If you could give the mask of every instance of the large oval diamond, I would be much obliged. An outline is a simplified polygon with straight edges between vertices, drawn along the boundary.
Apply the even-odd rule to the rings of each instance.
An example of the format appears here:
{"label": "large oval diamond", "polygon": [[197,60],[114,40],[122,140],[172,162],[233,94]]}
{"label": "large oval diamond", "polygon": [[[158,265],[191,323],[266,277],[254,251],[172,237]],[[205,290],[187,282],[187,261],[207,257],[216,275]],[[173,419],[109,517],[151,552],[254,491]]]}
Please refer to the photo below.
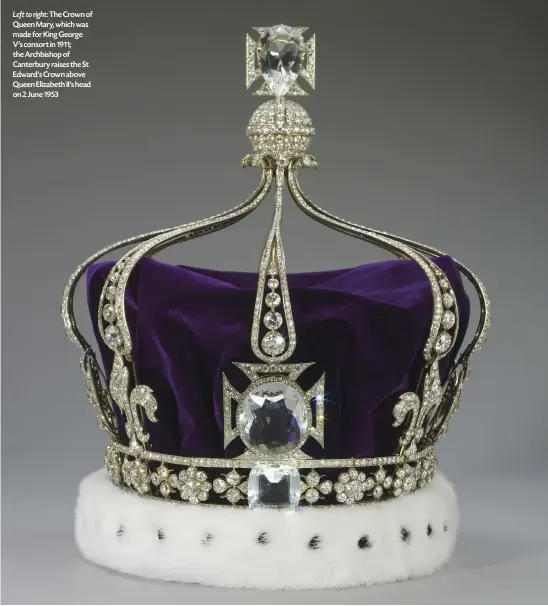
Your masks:
{"label": "large oval diamond", "polygon": [[307,435],[308,425],[307,405],[305,399],[294,387],[279,381],[274,381],[261,384],[252,388],[241,404],[238,421],[241,435],[243,440],[250,449],[260,453],[282,454],[292,451],[302,443]]}

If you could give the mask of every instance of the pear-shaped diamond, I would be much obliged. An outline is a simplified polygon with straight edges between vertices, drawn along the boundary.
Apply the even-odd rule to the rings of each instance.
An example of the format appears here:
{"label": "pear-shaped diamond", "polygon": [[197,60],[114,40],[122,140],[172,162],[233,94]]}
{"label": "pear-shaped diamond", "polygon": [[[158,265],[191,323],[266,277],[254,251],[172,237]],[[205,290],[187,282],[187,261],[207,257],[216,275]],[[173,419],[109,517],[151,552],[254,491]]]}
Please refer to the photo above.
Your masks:
{"label": "pear-shaped diamond", "polygon": [[264,79],[274,95],[278,97],[286,94],[298,77],[301,63],[301,50],[302,36],[296,29],[285,25],[278,25],[270,28],[261,36],[257,46],[257,52],[260,68]]}

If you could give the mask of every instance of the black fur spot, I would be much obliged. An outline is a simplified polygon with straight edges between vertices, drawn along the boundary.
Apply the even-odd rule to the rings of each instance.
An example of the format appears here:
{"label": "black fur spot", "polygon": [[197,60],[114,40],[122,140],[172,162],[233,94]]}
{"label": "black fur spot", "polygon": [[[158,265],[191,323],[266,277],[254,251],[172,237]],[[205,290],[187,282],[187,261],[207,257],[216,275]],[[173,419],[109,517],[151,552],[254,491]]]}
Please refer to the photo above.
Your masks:
{"label": "black fur spot", "polygon": [[116,533],[116,536],[120,537],[124,535],[125,529],[123,525],[120,525],[119,528]]}
{"label": "black fur spot", "polygon": [[409,530],[403,527],[402,527],[400,531],[401,537],[404,542],[408,542],[410,539],[411,534]]}
{"label": "black fur spot", "polygon": [[443,527],[443,531],[446,532],[447,532],[448,528],[447,524],[446,523]]}
{"label": "black fur spot", "polygon": [[262,533],[260,534],[257,539],[257,542],[262,545],[265,545],[270,543],[267,533]]}
{"label": "black fur spot", "polygon": [[157,536],[159,540],[164,540],[165,538],[165,534],[163,530],[161,529],[160,528],[157,532]]}
{"label": "black fur spot", "polygon": [[358,547],[361,549],[367,549],[372,547],[372,543],[371,543],[369,538],[367,535],[363,535],[358,541]]}
{"label": "black fur spot", "polygon": [[213,542],[214,537],[215,536],[208,532],[202,540],[202,544],[207,545],[211,544],[212,540]]}
{"label": "black fur spot", "polygon": [[319,549],[320,547],[321,540],[319,536],[315,534],[315,536],[311,538],[307,546],[311,549]]}
{"label": "black fur spot", "polygon": [[431,524],[428,524],[426,530],[426,532],[427,536],[431,536],[433,529]]}

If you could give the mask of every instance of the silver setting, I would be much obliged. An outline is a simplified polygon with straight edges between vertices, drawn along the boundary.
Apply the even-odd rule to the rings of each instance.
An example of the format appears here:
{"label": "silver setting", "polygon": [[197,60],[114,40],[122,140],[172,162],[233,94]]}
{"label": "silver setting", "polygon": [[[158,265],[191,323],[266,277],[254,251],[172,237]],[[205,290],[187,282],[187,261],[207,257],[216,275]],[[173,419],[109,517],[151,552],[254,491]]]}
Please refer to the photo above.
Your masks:
{"label": "silver setting", "polygon": [[139,454],[146,448],[146,444],[150,436],[145,432],[139,408],[143,410],[147,419],[153,422],[157,421],[155,414],[158,406],[151,389],[145,385],[136,385],[128,396],[129,371],[121,354],[117,353],[115,356],[110,381],[110,392],[114,400],[125,415],[126,419],[125,429],[128,436],[132,454]]}
{"label": "silver setting", "polygon": [[[131,237],[99,250],[76,268],[64,289],[61,310],[66,336],[80,348],[82,369],[87,381],[88,398],[96,410],[98,423],[112,438],[105,455],[105,465],[115,484],[143,495],[191,504],[205,503],[213,494],[234,506],[246,501],[250,481],[241,472],[261,465],[266,469],[282,466],[307,473],[299,481],[299,498],[306,504],[318,506],[325,499],[347,504],[358,504],[382,498],[397,497],[424,486],[434,475],[437,465],[433,448],[448,429],[448,424],[459,405],[465,380],[469,377],[471,356],[483,347],[491,321],[491,307],[484,284],[469,268],[456,260],[456,265],[477,292],[481,306],[478,327],[470,343],[457,356],[443,385],[439,376],[439,359],[454,353],[459,327],[459,310],[451,282],[435,262],[444,252],[396,235],[351,223],[318,207],[305,196],[298,181],[299,168],[316,168],[316,159],[306,153],[315,130],[305,108],[285,97],[308,94],[296,80],[303,79],[313,89],[315,85],[315,36],[304,40],[305,27],[285,29],[291,44],[298,40],[298,58],[294,47],[285,59],[300,61],[284,87],[269,87],[276,79],[272,73],[254,94],[279,96],[259,106],[251,117],[247,130],[253,152],[244,158],[242,165],[262,168],[261,183],[246,201],[227,211],[186,225],[167,228]],[[125,292],[133,270],[140,260],[178,242],[187,241],[229,226],[250,214],[265,199],[274,181],[276,185],[274,215],[261,260],[251,332],[251,349],[261,363],[234,363],[251,381],[244,395],[237,392],[223,374],[224,446],[241,436],[241,426],[232,427],[232,408],[241,406],[242,398],[255,387],[277,380],[290,387],[305,401],[306,428],[295,449],[269,454],[248,445],[243,454],[235,458],[196,458],[152,452],[146,426],[156,421],[157,402],[151,388],[138,382],[132,359],[133,346],[125,311]],[[293,319],[281,230],[283,191],[286,184],[294,201],[307,215],[333,229],[381,247],[400,258],[411,259],[422,269],[433,295],[433,316],[424,350],[423,380],[414,389],[401,395],[393,410],[394,426],[403,428],[397,451],[389,456],[353,459],[313,459],[301,450],[309,436],[324,445],[324,406],[325,374],[306,392],[296,383],[302,372],[314,363],[288,363],[297,346],[297,331]],[[109,386],[92,350],[76,325],[73,306],[75,289],[88,267],[104,256],[126,246],[131,247],[112,268],[102,292],[97,317],[100,334],[114,355]],[[248,89],[261,75],[257,48],[281,32],[275,28],[255,28],[260,40],[246,36],[246,85]],[[129,445],[122,445],[114,405],[122,412]],[[217,468],[231,470],[210,482],[204,469]],[[320,469],[338,470],[338,481],[322,480]],[[177,474],[168,466],[184,467]]]}
{"label": "silver setting", "polygon": [[[153,485],[157,487],[161,495],[166,498],[170,498],[171,494],[174,493],[178,483],[178,478],[173,474],[172,470],[163,464],[161,464],[156,470],[150,474],[150,478]],[[175,481],[171,478],[175,477]]]}
{"label": "silver setting", "polygon": [[180,492],[181,499],[195,505],[208,500],[209,495],[212,485],[208,480],[206,472],[199,470],[195,466],[190,466],[185,470],[181,471],[178,475],[172,474],[169,478],[171,486]]}
{"label": "silver setting", "polygon": [[133,487],[139,494],[144,494],[149,492],[151,483],[149,471],[147,464],[139,458],[132,460],[125,456],[121,468],[121,472],[124,483],[129,487]]}
{"label": "silver setting", "polygon": [[122,480],[122,456],[116,449],[113,443],[109,443],[106,450],[104,459],[105,467],[113,482],[117,485],[121,484]]}
{"label": "silver setting", "polygon": [[405,463],[396,470],[396,477],[393,483],[392,495],[396,497],[407,494],[417,489],[418,476],[417,469],[406,463]]}
{"label": "silver setting", "polygon": [[331,480],[322,480],[322,475],[318,474],[314,469],[301,479],[301,499],[305,500],[310,504],[314,504],[319,500],[332,493],[333,489],[333,484]]}
{"label": "silver setting", "polygon": [[336,499],[340,504],[351,505],[362,500],[366,492],[375,486],[371,478],[367,478],[365,472],[359,472],[356,468],[352,467],[346,472],[339,473],[338,481],[334,484],[333,488],[336,494]]}
{"label": "silver setting", "polygon": [[214,492],[221,495],[221,497],[225,498],[233,505],[237,504],[239,501],[247,498],[248,482],[246,478],[241,476],[234,468],[231,472],[221,477],[216,478],[213,482],[213,488]]}
{"label": "silver setting", "polygon": [[[328,459],[296,458],[286,457],[275,462],[295,465],[300,469],[338,468],[353,467],[371,467],[402,464],[406,462],[415,462],[429,455],[432,451],[432,447],[428,447],[423,450],[407,455],[393,455],[384,457]],[[251,469],[256,462],[253,457],[222,458],[188,457],[159,453],[151,451],[145,451],[140,454],[142,460],[167,463],[184,466],[193,466],[207,468],[220,468],[231,469],[235,467],[242,469]],[[111,442],[114,449],[121,454],[133,455],[131,448],[116,442]]]}
{"label": "silver setting", "polygon": [[374,487],[372,493],[373,498],[377,500],[381,498],[385,492],[391,489],[393,482],[393,477],[387,474],[386,470],[381,466],[373,476],[374,483]]}

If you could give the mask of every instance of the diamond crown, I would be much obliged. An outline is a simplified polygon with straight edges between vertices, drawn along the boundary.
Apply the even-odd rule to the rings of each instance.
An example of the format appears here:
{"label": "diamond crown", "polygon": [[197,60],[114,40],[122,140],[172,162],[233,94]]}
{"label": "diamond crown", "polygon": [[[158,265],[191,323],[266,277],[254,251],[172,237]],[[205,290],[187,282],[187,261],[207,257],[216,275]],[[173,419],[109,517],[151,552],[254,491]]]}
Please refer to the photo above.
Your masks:
{"label": "diamond crown", "polygon": [[[445,254],[429,246],[350,222],[318,207],[304,194],[297,177],[302,168],[316,168],[316,160],[307,153],[314,130],[310,117],[301,105],[285,97],[308,95],[299,83],[299,78],[310,90],[315,88],[315,36],[306,37],[307,27],[256,27],[254,35],[246,35],[246,88],[263,79],[255,94],[275,97],[257,107],[246,128],[253,152],[244,158],[243,165],[261,169],[260,185],[245,203],[207,219],[124,239],[95,253],[75,269],[65,289],[61,308],[66,334],[81,349],[81,366],[87,382],[89,400],[96,409],[98,422],[111,438],[104,461],[114,482],[129,491],[181,503],[260,507],[294,507],[310,505],[351,505],[408,494],[430,481],[436,470],[435,446],[447,430],[451,418],[458,407],[471,356],[483,346],[490,323],[490,305],[484,285],[470,269],[455,260],[456,266],[473,287],[480,301],[480,320],[471,342],[459,351],[459,302],[452,285],[436,260]],[[323,448],[332,428],[326,410],[326,384],[333,379],[314,360],[296,361],[299,327],[294,320],[282,233],[283,196],[286,186],[297,206],[312,218],[340,232],[373,244],[414,263],[424,275],[433,303],[428,333],[422,348],[423,368],[418,383],[400,395],[392,409],[393,425],[401,431],[397,450],[368,458],[323,458],[309,454]],[[180,455],[153,451],[149,432],[163,406],[149,385],[140,384],[136,373],[134,345],[126,311],[127,286],[139,261],[173,244],[227,227],[249,215],[274,189],[274,215],[260,259],[254,308],[248,326],[253,359],[235,360],[221,375],[223,435],[224,450],[238,446],[236,456],[203,458],[191,452]],[[106,374],[75,323],[73,297],[77,285],[87,269],[102,256],[129,246],[112,268],[103,286],[97,316],[98,330],[113,360]],[[442,375],[439,364],[447,355],[452,361],[449,370]],[[241,392],[232,383],[245,377],[248,386]]]}

